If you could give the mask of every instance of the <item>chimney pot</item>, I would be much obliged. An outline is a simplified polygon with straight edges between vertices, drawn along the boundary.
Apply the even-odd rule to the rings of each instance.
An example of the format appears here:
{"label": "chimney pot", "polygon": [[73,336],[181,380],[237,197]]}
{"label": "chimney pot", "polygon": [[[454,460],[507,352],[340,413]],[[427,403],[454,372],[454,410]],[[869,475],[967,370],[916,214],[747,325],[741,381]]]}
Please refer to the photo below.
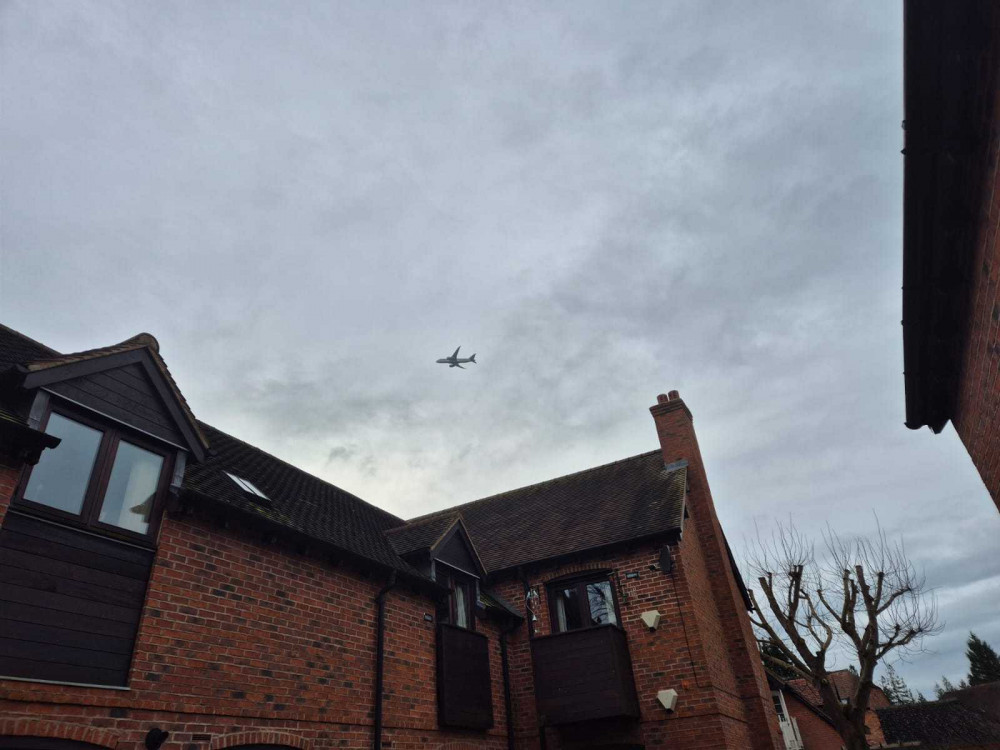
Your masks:
{"label": "chimney pot", "polygon": [[679,393],[677,390],[673,390],[669,392],[668,397],[670,401],[676,400],[680,398]]}
{"label": "chimney pot", "polygon": [[657,404],[664,404],[669,402],[669,397],[665,394],[659,394],[657,397]]}

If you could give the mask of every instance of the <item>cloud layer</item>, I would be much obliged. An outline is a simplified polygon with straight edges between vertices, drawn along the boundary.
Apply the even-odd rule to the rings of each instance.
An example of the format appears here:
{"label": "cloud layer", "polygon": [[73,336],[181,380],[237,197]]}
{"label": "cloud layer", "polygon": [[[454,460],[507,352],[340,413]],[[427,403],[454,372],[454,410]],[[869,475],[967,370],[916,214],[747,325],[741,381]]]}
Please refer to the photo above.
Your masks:
{"label": "cloud layer", "polygon": [[[8,3],[0,7],[1,311],[4,322],[65,351],[88,348],[151,330],[197,415],[405,517],[655,448],[648,408],[658,392],[679,388],[694,413],[721,517],[734,546],[758,524],[789,517],[816,534],[828,522],[846,534],[870,531],[875,519],[901,537],[938,591],[948,629],[901,673],[926,694],[942,673],[955,680],[967,669],[961,651],[968,629],[1000,647],[1000,571],[994,561],[999,518],[955,434],[911,433],[904,428],[900,318],[902,162],[901,9],[895,4],[794,2],[516,4],[297,3],[293,11],[276,3]],[[460,344],[481,362],[464,373],[433,364]]]}

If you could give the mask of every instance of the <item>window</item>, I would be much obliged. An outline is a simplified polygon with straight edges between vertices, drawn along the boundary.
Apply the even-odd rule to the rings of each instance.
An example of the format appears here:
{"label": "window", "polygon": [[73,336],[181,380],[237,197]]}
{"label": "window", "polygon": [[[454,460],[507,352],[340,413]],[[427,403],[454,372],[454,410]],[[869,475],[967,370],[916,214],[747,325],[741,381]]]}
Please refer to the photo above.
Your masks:
{"label": "window", "polygon": [[474,607],[476,596],[476,583],[473,577],[448,569],[439,564],[437,575],[438,582],[450,589],[451,593],[448,599],[447,606],[439,612],[439,617],[444,621],[461,628],[475,630]]}
{"label": "window", "polygon": [[554,632],[562,632],[603,625],[617,625],[619,621],[614,591],[611,581],[606,575],[599,578],[592,578],[554,584],[549,587],[550,611]]}
{"label": "window", "polygon": [[771,695],[776,713],[780,722],[787,722],[787,715],[784,706],[783,698],[780,691],[772,691]]}
{"label": "window", "polygon": [[225,472],[240,488],[266,501],[270,501],[268,497],[250,481],[229,472]]}
{"label": "window", "polygon": [[45,451],[36,466],[32,467],[20,499],[29,506],[36,506],[63,519],[89,526],[145,536],[150,534],[158,500],[163,494],[170,454],[147,440],[108,424],[102,424],[81,413],[60,408],[49,413],[45,431],[60,438],[62,442],[56,448]]}

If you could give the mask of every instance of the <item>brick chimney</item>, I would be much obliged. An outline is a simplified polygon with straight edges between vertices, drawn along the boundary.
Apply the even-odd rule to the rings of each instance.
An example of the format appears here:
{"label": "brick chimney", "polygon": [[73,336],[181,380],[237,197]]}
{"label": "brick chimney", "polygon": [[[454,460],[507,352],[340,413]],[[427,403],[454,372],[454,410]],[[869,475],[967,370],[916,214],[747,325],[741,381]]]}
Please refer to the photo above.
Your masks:
{"label": "brick chimney", "polygon": [[697,463],[696,472],[702,473],[701,459],[691,413],[677,391],[673,390],[666,394],[657,395],[657,404],[649,408],[655,423],[665,465],[685,458],[692,464]]}
{"label": "brick chimney", "polygon": [[779,736],[767,680],[721,526],[718,520],[690,411],[677,390],[657,396],[657,403],[650,408],[655,424],[665,466],[680,460],[687,460],[688,491],[686,501],[690,514],[680,552],[679,566],[695,600],[702,603],[694,612],[695,628],[691,634],[691,643],[704,651],[712,686],[742,701],[754,743],[753,750],[768,750],[784,746]]}

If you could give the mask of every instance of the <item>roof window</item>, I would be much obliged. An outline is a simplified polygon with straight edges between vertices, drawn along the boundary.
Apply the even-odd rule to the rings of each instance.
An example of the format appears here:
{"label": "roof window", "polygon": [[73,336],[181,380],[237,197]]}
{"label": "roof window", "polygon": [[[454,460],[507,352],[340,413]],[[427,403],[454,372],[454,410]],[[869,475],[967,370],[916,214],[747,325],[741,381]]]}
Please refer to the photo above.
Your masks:
{"label": "roof window", "polygon": [[252,483],[248,480],[228,472],[224,472],[242,489],[266,501],[270,501],[267,495],[266,495]]}

